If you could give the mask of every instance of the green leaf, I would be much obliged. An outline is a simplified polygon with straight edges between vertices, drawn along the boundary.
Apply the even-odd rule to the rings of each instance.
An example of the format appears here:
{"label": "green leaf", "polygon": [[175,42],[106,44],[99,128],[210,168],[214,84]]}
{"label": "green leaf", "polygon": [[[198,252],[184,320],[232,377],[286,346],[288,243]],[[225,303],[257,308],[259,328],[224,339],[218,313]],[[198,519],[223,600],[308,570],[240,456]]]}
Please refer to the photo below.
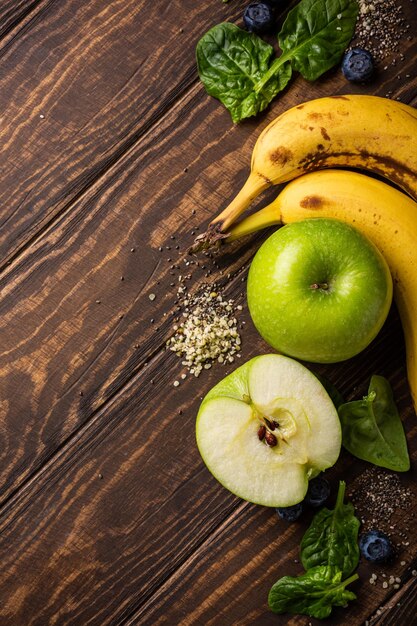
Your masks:
{"label": "green leaf", "polygon": [[344,577],[349,576],[356,568],[359,561],[358,534],[360,523],[354,513],[354,509],[351,503],[344,504],[345,483],[341,481],[334,511],[324,508],[315,515],[301,542],[301,560],[305,570],[318,566],[331,566],[340,570]]}
{"label": "green leaf", "polygon": [[401,472],[409,470],[410,464],[405,433],[393,396],[389,382],[381,376],[374,375],[371,379],[368,391],[368,395],[361,400],[346,403],[339,407],[339,414],[342,426],[342,442],[345,448],[356,457],[382,467]]}
{"label": "green leaf", "polygon": [[303,0],[289,12],[278,37],[279,43],[285,57],[290,56],[293,68],[298,71],[308,80],[314,80],[339,62],[354,33],[355,25],[358,12],[358,5],[356,1],[348,0]]}
{"label": "green leaf", "polygon": [[346,586],[358,578],[356,574],[342,582],[342,573],[337,568],[326,566],[318,566],[297,577],[285,576],[277,581],[272,587],[269,593],[268,602],[270,609],[275,613],[283,613],[302,614],[321,619],[328,617],[331,613],[333,606],[346,606],[348,601],[356,598],[355,594],[346,590]]}
{"label": "green leaf", "polygon": [[262,80],[271,65],[274,54],[273,48],[257,36],[247,32],[228,22],[217,25],[210,30],[198,41],[196,52],[197,62],[199,75],[208,93],[221,101],[231,113],[233,122],[237,122],[245,118],[255,115],[265,109],[278,92],[284,89],[291,77],[292,70],[289,62],[285,63],[267,80],[263,83],[259,90],[255,91],[254,87]]}

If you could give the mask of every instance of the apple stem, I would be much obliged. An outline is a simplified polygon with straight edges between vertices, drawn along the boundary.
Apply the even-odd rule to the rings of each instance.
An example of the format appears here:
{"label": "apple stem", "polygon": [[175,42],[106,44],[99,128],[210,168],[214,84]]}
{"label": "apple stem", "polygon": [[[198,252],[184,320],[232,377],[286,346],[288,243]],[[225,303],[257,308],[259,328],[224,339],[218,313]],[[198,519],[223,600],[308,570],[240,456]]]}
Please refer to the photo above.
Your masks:
{"label": "apple stem", "polygon": [[327,290],[329,286],[328,287],[328,283],[314,283],[309,287],[312,289],[316,290],[318,289]]}

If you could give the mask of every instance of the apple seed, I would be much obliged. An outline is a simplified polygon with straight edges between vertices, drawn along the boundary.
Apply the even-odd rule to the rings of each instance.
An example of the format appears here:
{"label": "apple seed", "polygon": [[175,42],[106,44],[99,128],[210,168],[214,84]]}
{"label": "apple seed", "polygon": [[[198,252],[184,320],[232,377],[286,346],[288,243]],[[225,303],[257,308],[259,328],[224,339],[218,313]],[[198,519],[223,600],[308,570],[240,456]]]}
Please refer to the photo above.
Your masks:
{"label": "apple seed", "polygon": [[263,440],[266,434],[266,427],[263,425],[261,425],[258,430],[257,433],[258,437],[260,441],[264,441]]}
{"label": "apple seed", "polygon": [[278,444],[276,436],[272,433],[268,431],[267,431],[265,435],[265,440],[268,446],[273,447],[274,447]]}

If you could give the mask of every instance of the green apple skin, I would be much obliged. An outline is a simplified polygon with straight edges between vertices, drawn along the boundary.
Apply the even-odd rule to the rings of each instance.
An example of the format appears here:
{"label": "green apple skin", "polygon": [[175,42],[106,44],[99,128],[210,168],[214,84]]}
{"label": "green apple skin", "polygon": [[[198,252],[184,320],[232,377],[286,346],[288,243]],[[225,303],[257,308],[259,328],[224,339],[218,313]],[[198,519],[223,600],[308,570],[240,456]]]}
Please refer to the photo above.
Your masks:
{"label": "green apple skin", "polygon": [[[218,383],[206,396],[201,404],[196,423],[196,438],[199,451],[209,470],[220,483],[234,494],[250,502],[271,507],[285,507],[302,501],[307,491],[309,480],[335,463],[340,453],[341,443],[341,427],[337,412],[331,399],[318,379],[304,366],[293,359],[278,354],[269,354],[253,358]],[[262,417],[277,421],[280,427],[273,430],[279,443],[274,447],[270,447],[257,436]]]}
{"label": "green apple skin", "polygon": [[379,332],[388,314],[392,299],[392,280],[387,263],[377,248],[356,229],[345,223],[335,219],[313,218],[289,224],[281,228],[266,240],[255,255],[249,271],[247,290],[248,307],[255,327],[269,345],[281,353],[311,362],[328,363],[349,359],[366,348]]}

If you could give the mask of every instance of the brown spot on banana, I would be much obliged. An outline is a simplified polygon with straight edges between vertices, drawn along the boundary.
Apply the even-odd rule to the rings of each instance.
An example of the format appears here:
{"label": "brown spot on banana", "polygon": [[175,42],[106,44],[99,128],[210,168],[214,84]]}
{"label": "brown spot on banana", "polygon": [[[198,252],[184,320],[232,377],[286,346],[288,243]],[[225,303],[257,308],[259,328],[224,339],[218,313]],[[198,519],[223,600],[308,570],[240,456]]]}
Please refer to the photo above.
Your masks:
{"label": "brown spot on banana", "polygon": [[320,128],[321,134],[322,136],[325,140],[330,141],[330,137],[327,132],[327,130],[323,127]]}
{"label": "brown spot on banana", "polygon": [[305,173],[313,171],[322,168],[340,166],[347,166],[364,170],[368,170],[387,178],[407,192],[413,199],[417,200],[417,197],[415,181],[417,176],[417,171],[400,161],[388,156],[369,152],[365,148],[356,152],[349,151],[331,152],[324,151],[318,147],[317,151],[308,153],[299,161],[299,165]]}
{"label": "brown spot on banana", "polygon": [[268,177],[263,174],[259,172],[256,172],[257,176],[259,176],[268,186],[273,185],[273,183]]}
{"label": "brown spot on banana", "polygon": [[311,195],[309,196],[305,196],[300,202],[300,206],[305,209],[309,209],[316,210],[321,208],[324,204],[324,199],[317,195]]}
{"label": "brown spot on banana", "polygon": [[314,122],[317,122],[322,120],[325,118],[329,120],[333,120],[334,117],[332,112],[319,112],[313,111],[309,113],[308,112],[307,117],[308,119]]}
{"label": "brown spot on banana", "polygon": [[284,146],[280,146],[273,151],[269,155],[271,162],[275,165],[283,166],[292,159],[293,155],[292,151]]}

